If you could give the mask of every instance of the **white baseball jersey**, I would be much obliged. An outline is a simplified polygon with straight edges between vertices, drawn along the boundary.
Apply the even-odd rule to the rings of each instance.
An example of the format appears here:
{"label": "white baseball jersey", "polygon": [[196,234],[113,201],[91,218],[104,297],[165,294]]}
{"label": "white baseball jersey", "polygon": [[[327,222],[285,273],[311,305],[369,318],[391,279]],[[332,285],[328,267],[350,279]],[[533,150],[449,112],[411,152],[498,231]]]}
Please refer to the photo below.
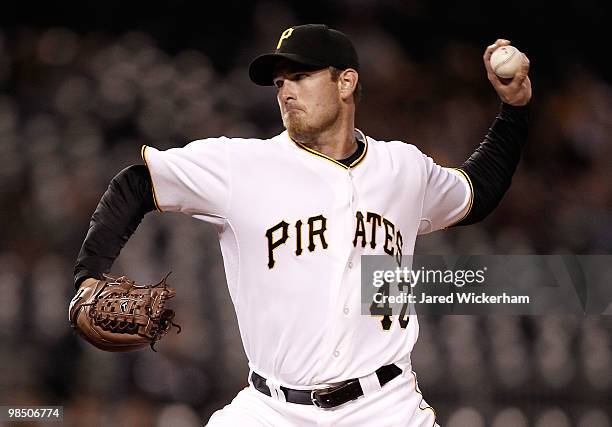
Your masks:
{"label": "white baseball jersey", "polygon": [[383,142],[356,133],[365,143],[365,151],[349,167],[293,141],[285,132],[269,140],[228,138],[224,137],[199,140],[182,147],[161,151],[143,146],[142,154],[152,176],[156,202],[160,211],[177,211],[214,224],[218,229],[228,286],[234,304],[244,348],[252,369],[266,378],[294,388],[337,382],[370,374],[383,365],[407,361],[418,334],[417,318],[413,314],[404,330],[396,320],[386,332],[381,325],[381,317],[361,315],[360,256],[371,254],[395,257],[413,254],[416,236],[446,227],[466,216],[473,200],[469,180],[458,172],[437,165],[414,146],[399,141]]}

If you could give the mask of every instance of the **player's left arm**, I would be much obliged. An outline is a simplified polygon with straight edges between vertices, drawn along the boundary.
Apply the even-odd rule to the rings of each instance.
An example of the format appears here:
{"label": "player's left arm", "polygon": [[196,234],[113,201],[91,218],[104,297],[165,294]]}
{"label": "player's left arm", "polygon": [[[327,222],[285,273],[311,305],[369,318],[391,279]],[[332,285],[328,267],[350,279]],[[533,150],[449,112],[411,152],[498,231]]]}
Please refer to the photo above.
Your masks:
{"label": "player's left arm", "polygon": [[85,286],[94,286],[97,281],[103,279],[104,273],[108,273],[123,247],[134,233],[146,214],[155,210],[155,202],[153,194],[153,186],[149,171],[145,165],[133,165],[124,169],[112,179],[91,218],[89,229],[78,254],[74,270],[74,285],[77,290],[81,284]]}
{"label": "player's left arm", "polygon": [[521,156],[522,150],[527,140],[529,103],[532,95],[531,83],[528,76],[529,68],[529,59],[523,54],[521,66],[515,75],[511,80],[499,78],[493,71],[490,62],[491,55],[497,47],[511,44],[508,40],[500,39],[486,49],[483,58],[488,78],[502,101],[501,110],[489,130],[484,140],[471,156],[463,163],[459,169],[464,172],[470,182],[473,194],[471,209],[463,219],[454,225],[468,225],[480,221],[495,209],[510,186],[512,178]]}

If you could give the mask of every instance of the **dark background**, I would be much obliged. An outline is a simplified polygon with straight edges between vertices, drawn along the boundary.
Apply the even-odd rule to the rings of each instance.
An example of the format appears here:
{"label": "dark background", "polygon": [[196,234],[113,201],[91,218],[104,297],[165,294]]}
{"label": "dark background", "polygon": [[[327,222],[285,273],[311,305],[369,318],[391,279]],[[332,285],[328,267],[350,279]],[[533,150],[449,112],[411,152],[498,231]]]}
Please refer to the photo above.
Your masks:
{"label": "dark background", "polygon": [[[299,23],[325,23],[346,32],[354,41],[361,58],[364,98],[357,112],[357,126],[376,139],[399,139],[414,144],[445,166],[459,165],[481,140],[497,112],[499,101],[486,78],[481,57],[485,47],[499,37],[507,38],[530,57],[534,93],[529,142],[511,188],[497,210],[481,224],[422,236],[417,245],[418,253],[497,254],[610,254],[612,247],[612,143],[612,88],[607,25],[611,16],[607,2],[468,2],[380,1],[240,2],[232,0],[213,3],[177,1],[155,4],[141,2],[13,3],[0,16],[0,290],[0,405],[53,404],[65,406],[65,426],[198,426],[246,385],[247,366],[225,282],[215,231],[207,225],[180,215],[148,215],[113,267],[113,272],[127,274],[139,281],[156,280],[170,269],[179,294],[175,301],[185,333],[163,340],[157,353],[111,354],[98,351],[73,336],[67,324],[67,304],[72,295],[72,265],[87,229],[89,218],[110,179],[121,169],[138,161],[142,143],[164,149],[209,136],[268,137],[282,131],[273,89],[252,86],[245,69],[255,55],[273,49],[283,29]],[[610,427],[612,380],[612,323],[608,317],[544,316],[420,317],[421,333],[412,358],[425,396],[445,426],[551,426]]]}

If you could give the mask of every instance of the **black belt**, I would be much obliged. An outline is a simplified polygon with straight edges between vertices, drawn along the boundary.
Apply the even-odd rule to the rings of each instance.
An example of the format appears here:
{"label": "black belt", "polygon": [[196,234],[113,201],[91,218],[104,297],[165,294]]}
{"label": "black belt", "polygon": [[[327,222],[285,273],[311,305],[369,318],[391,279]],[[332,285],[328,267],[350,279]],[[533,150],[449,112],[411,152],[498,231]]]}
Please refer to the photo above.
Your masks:
{"label": "black belt", "polygon": [[[320,408],[327,409],[335,407],[356,399],[360,397],[364,394],[358,379],[354,378],[343,382],[337,385],[313,390],[297,390],[279,386],[284,395],[286,401],[291,403],[309,405],[314,405]],[[394,364],[383,366],[375,371],[381,387],[396,377],[401,374],[402,370]],[[271,392],[266,383],[266,379],[253,371],[251,376],[251,380],[254,387],[260,392],[268,396],[272,396]]]}

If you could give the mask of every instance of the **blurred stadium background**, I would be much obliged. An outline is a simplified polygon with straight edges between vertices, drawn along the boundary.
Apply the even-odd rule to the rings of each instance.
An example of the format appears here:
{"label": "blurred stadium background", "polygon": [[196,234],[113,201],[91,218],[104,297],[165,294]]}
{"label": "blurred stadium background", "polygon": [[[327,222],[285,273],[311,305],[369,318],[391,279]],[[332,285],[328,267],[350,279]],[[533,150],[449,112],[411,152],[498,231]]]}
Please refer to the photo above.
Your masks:
{"label": "blurred stadium background", "polygon": [[[14,4],[0,16],[0,224],[0,405],[64,405],[66,426],[198,426],[246,385],[247,367],[225,281],[214,229],[197,221],[176,214],[148,215],[112,269],[141,281],[154,280],[172,268],[183,334],[165,339],[157,353],[111,354],[97,351],[72,335],[67,323],[67,304],[72,295],[72,267],[93,210],[111,178],[124,167],[138,162],[142,143],[164,149],[207,136],[268,137],[281,131],[274,91],[251,85],[245,69],[254,55],[272,49],[283,29],[298,23],[323,22],[349,33],[361,54],[364,98],[356,116],[359,128],[379,139],[401,139],[415,144],[443,165],[459,165],[482,139],[500,104],[484,73],[481,58],[484,47],[503,35],[531,57],[534,94],[529,145],[509,192],[496,212],[481,224],[422,237],[416,249],[421,253],[500,254],[610,254],[612,247],[612,66],[602,29],[611,19],[609,3],[587,0],[559,4],[467,2],[445,5],[420,1],[225,1],[209,6],[179,0],[161,5],[121,2]],[[441,424],[450,427],[608,427],[612,425],[612,322],[609,317],[541,316],[421,317],[421,334],[412,358],[425,397],[437,410]]]}

